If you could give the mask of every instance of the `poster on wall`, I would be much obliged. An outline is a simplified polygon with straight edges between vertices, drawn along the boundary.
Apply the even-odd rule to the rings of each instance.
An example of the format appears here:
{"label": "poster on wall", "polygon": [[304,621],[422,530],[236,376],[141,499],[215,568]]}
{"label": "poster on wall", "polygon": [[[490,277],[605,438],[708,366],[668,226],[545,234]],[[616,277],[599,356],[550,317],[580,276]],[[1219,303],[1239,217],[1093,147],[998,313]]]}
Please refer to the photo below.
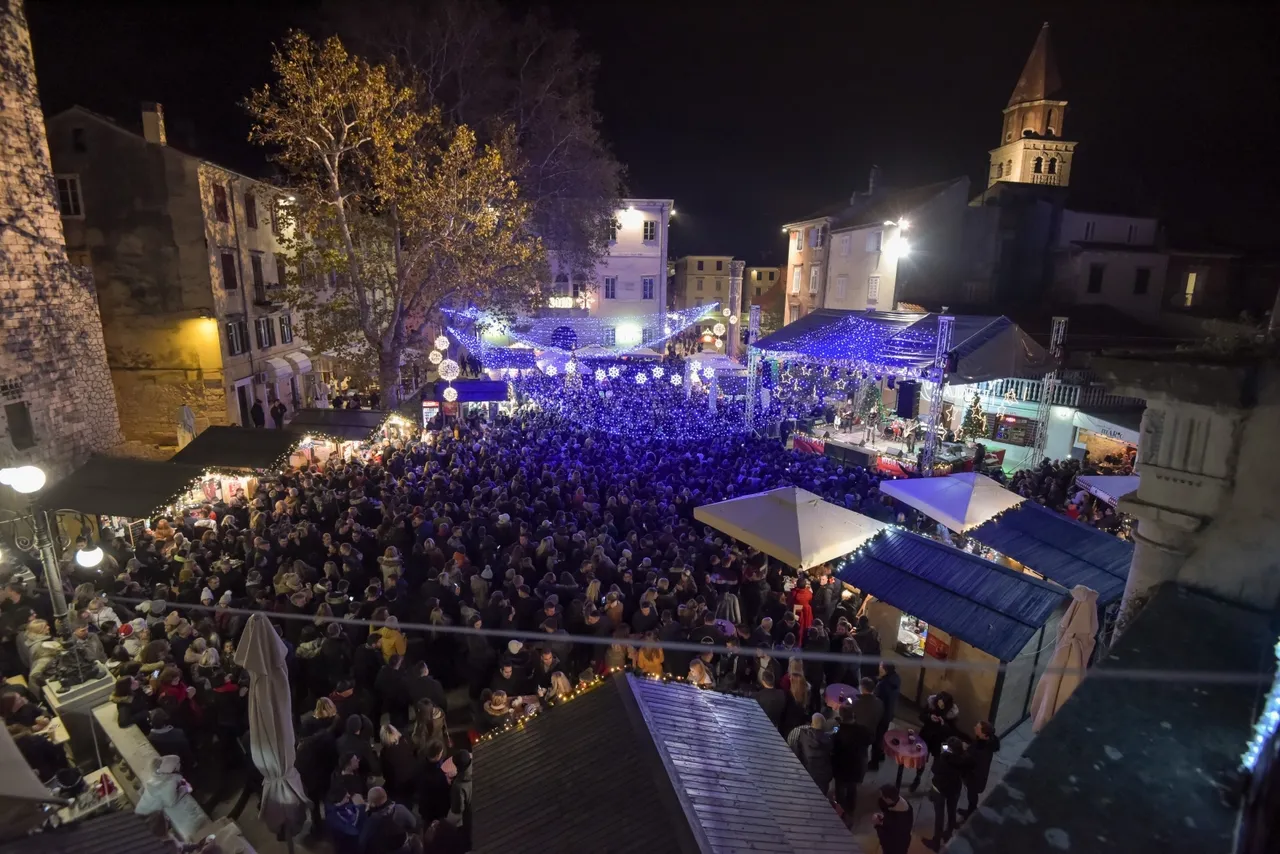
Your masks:
{"label": "poster on wall", "polygon": [[457,416],[459,411],[459,405],[457,401],[450,402],[449,400],[442,403],[442,411],[445,416]]}
{"label": "poster on wall", "polygon": [[949,641],[941,639],[936,632],[929,632],[925,639],[925,654],[929,657],[939,660],[947,660],[950,652],[950,645]]}

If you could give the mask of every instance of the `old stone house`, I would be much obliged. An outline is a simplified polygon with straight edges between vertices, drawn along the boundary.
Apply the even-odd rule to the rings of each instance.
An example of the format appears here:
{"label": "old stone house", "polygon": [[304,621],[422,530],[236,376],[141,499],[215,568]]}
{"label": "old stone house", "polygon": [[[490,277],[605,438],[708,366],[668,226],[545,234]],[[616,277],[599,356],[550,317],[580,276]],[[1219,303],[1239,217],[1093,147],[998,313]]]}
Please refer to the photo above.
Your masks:
{"label": "old stone house", "polygon": [[197,432],[209,425],[252,425],[250,412],[255,399],[266,409],[279,398],[293,411],[309,399],[314,367],[281,296],[287,261],[283,252],[280,206],[288,201],[282,190],[167,145],[162,105],[144,103],[137,131],[77,105],[48,119],[48,134],[67,242],[72,258],[91,267],[96,278],[109,366],[127,439],[162,445],[176,444],[181,406],[191,407]]}

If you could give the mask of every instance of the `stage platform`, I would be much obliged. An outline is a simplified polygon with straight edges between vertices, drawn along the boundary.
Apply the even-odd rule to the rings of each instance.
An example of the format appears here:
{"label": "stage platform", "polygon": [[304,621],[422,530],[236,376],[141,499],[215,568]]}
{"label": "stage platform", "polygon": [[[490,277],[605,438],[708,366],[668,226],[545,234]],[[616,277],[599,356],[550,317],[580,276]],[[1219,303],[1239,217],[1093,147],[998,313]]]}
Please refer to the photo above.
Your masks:
{"label": "stage platform", "polygon": [[[915,473],[923,442],[918,440],[912,450],[901,440],[876,436],[873,443],[865,442],[866,431],[858,427],[852,432],[833,430],[829,426],[815,425],[810,433],[798,433],[793,436],[793,444],[796,449],[824,455],[843,464],[877,469],[888,474],[907,475]],[[974,451],[961,443],[941,443],[935,455],[935,465],[949,467],[949,471],[972,471]]]}

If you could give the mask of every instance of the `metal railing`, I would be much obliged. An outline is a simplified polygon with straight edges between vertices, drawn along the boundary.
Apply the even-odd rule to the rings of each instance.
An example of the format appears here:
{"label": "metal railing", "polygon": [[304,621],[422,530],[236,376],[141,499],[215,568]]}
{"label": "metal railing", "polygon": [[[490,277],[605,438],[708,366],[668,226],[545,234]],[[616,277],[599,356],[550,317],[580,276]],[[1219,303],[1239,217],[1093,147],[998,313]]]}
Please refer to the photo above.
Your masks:
{"label": "metal railing", "polygon": [[[1146,400],[1109,393],[1101,384],[1084,381],[1080,374],[1069,375],[1054,385],[1049,404],[1074,408],[1114,408],[1144,406]],[[1011,398],[1016,401],[1039,403],[1043,394],[1043,381],[1037,379],[1008,378],[977,384],[984,397],[999,398]]]}

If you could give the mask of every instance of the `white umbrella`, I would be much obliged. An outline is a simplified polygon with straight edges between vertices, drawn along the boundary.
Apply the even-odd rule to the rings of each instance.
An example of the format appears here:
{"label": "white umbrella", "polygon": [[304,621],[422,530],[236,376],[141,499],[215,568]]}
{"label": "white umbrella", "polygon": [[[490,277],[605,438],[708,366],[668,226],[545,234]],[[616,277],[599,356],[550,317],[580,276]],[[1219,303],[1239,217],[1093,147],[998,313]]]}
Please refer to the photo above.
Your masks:
{"label": "white umbrella", "polygon": [[250,673],[249,715],[250,719],[250,746],[253,762],[264,777],[259,816],[279,838],[292,838],[303,826],[307,803],[300,777],[295,767],[295,743],[286,662],[286,647],[264,615],[256,613],[250,616],[235,655],[236,662]]}
{"label": "white umbrella", "polygon": [[[1093,652],[1099,627],[1097,616],[1097,592],[1081,584],[1071,590],[1072,601],[1059,625],[1055,647],[1046,672],[1039,679],[1032,702],[1033,732],[1039,732],[1053,717],[1071,695],[1083,679],[1083,672]],[[1068,673],[1062,670],[1078,671]]]}

